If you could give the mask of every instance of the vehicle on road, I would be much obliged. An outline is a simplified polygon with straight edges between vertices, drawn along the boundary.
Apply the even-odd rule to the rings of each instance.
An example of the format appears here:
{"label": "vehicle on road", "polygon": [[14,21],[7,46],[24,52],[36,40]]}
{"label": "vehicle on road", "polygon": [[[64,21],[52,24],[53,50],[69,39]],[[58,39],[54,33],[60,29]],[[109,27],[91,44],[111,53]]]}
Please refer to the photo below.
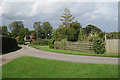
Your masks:
{"label": "vehicle on road", "polygon": [[25,36],[24,39],[24,45],[30,44],[32,41],[33,40],[29,37],[31,36]]}

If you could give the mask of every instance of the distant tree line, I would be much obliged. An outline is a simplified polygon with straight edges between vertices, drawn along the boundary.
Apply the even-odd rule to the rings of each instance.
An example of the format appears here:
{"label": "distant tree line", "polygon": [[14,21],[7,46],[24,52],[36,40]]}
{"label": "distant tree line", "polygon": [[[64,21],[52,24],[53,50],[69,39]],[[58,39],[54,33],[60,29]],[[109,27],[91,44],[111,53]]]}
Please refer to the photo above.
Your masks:
{"label": "distant tree line", "polygon": [[[53,28],[50,23],[50,22],[47,21],[42,23],[38,21],[39,22],[34,22],[33,26],[34,28],[34,30],[29,30],[29,29],[24,27],[23,21],[14,21],[11,23],[10,23],[8,27],[6,26],[5,25],[0,27],[0,28],[2,32],[2,34],[0,35],[5,36],[15,38],[18,36],[19,36],[19,40],[22,41],[25,36],[31,34],[29,33],[34,33],[38,40],[39,39],[51,39],[51,38],[55,40],[59,40],[59,41],[63,39],[67,40],[68,41],[83,41],[87,40],[92,41],[94,40],[96,36],[99,36],[99,38],[103,38],[104,41],[105,32],[102,32],[102,30],[100,30],[97,26],[90,24],[84,28],[82,27],[81,23],[77,21],[73,21],[75,17],[75,16],[72,15],[69,9],[65,8],[63,14],[59,20],[62,21],[62,24],[59,24],[57,29],[55,30],[53,30]],[[107,40],[108,39],[118,39],[120,38],[119,34],[120,32],[113,32],[109,33],[106,33]],[[9,28],[9,32],[8,30]]]}

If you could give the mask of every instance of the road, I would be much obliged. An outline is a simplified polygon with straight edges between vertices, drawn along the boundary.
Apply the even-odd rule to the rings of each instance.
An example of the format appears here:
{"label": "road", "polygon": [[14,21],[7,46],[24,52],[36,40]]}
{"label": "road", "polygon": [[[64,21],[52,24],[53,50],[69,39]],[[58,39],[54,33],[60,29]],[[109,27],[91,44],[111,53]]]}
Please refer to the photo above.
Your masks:
{"label": "road", "polygon": [[2,55],[1,54],[0,59],[1,63],[0,61],[0,67],[3,63],[4,64],[12,60],[22,56],[31,56],[41,58],[50,59],[57,60],[66,61],[73,62],[86,63],[90,63],[105,64],[118,64],[118,58],[106,57],[101,57],[89,56],[75,55],[63,54],[59,53],[51,52],[44,51],[33,48],[26,45],[27,46],[22,46],[22,49],[18,50],[14,52],[12,52],[8,54]]}

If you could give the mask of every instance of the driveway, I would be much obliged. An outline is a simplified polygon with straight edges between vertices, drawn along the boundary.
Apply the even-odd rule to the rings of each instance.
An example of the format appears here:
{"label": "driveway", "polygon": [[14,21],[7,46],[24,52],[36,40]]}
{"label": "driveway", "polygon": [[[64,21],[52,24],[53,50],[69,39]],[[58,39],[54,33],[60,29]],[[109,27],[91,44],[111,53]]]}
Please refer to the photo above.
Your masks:
{"label": "driveway", "polygon": [[104,64],[118,64],[118,58],[106,57],[101,57],[89,56],[75,55],[64,54],[52,52],[44,51],[33,48],[26,45],[27,46],[22,46],[22,49],[18,50],[19,51],[12,52],[8,54],[2,55],[1,54],[0,59],[1,63],[0,61],[0,67],[3,63],[4,64],[12,60],[22,56],[31,56],[41,58],[49,59],[58,60],[65,61],[74,62],[85,63],[89,63]]}

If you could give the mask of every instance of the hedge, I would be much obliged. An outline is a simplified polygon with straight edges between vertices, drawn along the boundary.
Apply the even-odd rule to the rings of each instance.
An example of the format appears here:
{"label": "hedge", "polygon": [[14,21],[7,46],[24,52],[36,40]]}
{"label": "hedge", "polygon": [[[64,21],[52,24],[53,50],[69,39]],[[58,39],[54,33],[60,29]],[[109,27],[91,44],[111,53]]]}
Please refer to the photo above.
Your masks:
{"label": "hedge", "polygon": [[105,45],[104,41],[100,38],[98,38],[94,40],[93,43],[93,51],[98,54],[104,54],[105,52]]}
{"label": "hedge", "polygon": [[48,39],[39,39],[37,40],[32,42],[31,44],[38,45],[42,45],[40,46],[47,45],[48,45]]}
{"label": "hedge", "polygon": [[8,37],[2,37],[2,53],[12,50],[16,48],[18,48],[16,39]]}
{"label": "hedge", "polygon": [[17,44],[24,44],[24,41],[17,41]]}
{"label": "hedge", "polygon": [[48,44],[50,48],[54,48],[54,44],[55,40],[54,39],[50,39],[48,43]]}

